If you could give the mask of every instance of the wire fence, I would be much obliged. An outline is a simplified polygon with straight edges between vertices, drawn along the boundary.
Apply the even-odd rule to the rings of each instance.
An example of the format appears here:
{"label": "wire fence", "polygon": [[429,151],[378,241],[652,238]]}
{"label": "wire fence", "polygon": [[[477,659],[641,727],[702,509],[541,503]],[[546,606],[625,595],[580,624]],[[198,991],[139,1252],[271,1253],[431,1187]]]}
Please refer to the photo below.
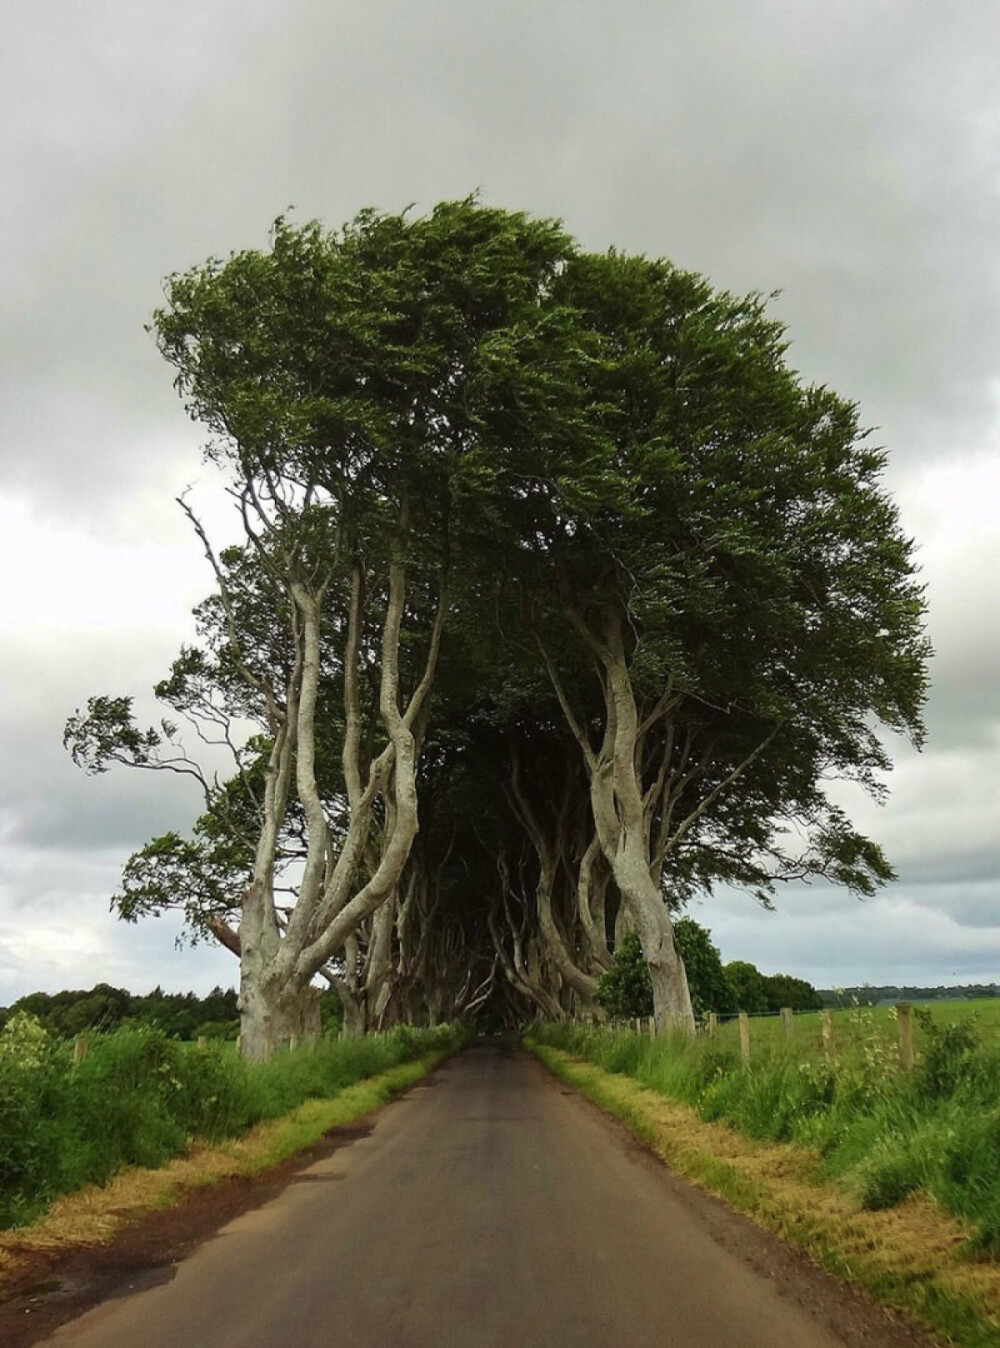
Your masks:
{"label": "wire fence", "polygon": [[[966,1027],[978,1041],[1000,1046],[1000,998],[961,1002],[908,1003],[801,1011],[784,1008],[777,1011],[725,1013],[709,1012],[697,1020],[698,1037],[715,1041],[720,1048],[736,1049],[747,1062],[758,1052],[782,1047],[824,1057],[832,1063],[847,1055],[898,1052],[901,1065],[911,1068],[922,1042],[931,1035],[952,1026]],[[648,1035],[657,1034],[653,1016],[612,1023],[612,1029]]]}

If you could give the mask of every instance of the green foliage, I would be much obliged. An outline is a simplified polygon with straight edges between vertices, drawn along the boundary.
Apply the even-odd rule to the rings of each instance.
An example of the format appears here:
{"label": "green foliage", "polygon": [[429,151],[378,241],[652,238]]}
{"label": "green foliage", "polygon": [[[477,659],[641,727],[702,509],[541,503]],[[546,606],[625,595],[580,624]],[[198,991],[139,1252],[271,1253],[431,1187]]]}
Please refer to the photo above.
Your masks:
{"label": "green foliage", "polygon": [[725,975],[718,949],[711,943],[710,932],[689,917],[680,917],[673,922],[675,941],[684,962],[695,1017],[702,1017],[709,1011],[725,1013],[737,1010],[732,988]]}
{"label": "green foliage", "polygon": [[795,1011],[820,1010],[823,1004],[821,996],[813,986],[806,981],[789,975],[779,974],[764,976],[764,986],[767,1008],[771,1013],[787,1007]]}
{"label": "green foliage", "polygon": [[596,999],[613,1020],[628,1020],[651,1015],[653,1011],[653,995],[650,977],[637,934],[631,930],[622,937],[614,956],[612,967],[601,976]]}
{"label": "green foliage", "polygon": [[9,1019],[25,1012],[33,1018],[51,1035],[64,1038],[94,1031],[106,1033],[126,1023],[157,1028],[170,1038],[188,1040],[202,1036],[235,1038],[238,1028],[237,994],[234,990],[217,987],[201,999],[193,993],[170,994],[157,987],[148,995],[140,996],[106,984],[99,984],[88,991],[64,991],[54,994],[40,992],[29,994],[15,1002],[6,1015]]}
{"label": "green foliage", "polygon": [[918,1086],[922,1093],[931,1098],[947,1098],[954,1094],[959,1084],[972,1070],[979,1041],[975,1020],[939,1025],[925,1008],[915,1008],[915,1014],[923,1032],[924,1044],[918,1076]]}
{"label": "green foliage", "polygon": [[754,964],[738,960],[727,963],[725,967],[725,976],[732,991],[732,995],[737,1009],[753,1013],[767,1011],[768,1001],[764,978]]}
{"label": "green foliage", "polygon": [[78,710],[68,719],[63,738],[64,745],[70,752],[74,762],[92,775],[104,773],[112,761],[138,766],[149,766],[154,762],[164,737],[173,729],[166,721],[161,727],[163,735],[152,728],[142,731],[136,726],[132,714],[132,697],[95,696],[88,700],[86,714]]}
{"label": "green foliage", "polygon": [[102,1184],[123,1165],[158,1166],[183,1151],[193,1137],[211,1142],[235,1136],[262,1120],[276,1118],[310,1097],[328,1097],[354,1082],[453,1043],[453,1030],[399,1030],[383,1036],[343,1040],[327,1038],[259,1064],[247,1064],[221,1042],[188,1047],[149,1027],[125,1028],[92,1038],[88,1055],[74,1068],[70,1047],[57,1041],[25,1013],[17,1013],[0,1035],[0,1227],[22,1224],[41,1212],[55,1195],[92,1183]]}

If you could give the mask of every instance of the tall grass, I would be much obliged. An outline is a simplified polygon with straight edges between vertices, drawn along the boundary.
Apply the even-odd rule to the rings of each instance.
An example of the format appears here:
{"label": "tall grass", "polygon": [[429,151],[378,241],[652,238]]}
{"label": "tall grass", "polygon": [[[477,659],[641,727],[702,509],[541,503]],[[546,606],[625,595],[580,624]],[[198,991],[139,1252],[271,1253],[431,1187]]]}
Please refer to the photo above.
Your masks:
{"label": "tall grass", "polygon": [[0,1036],[0,1228],[23,1224],[44,1210],[54,1197],[91,1183],[103,1183],[123,1165],[157,1166],[184,1151],[193,1138],[214,1142],[238,1135],[259,1122],[281,1116],[309,1097],[330,1097],[345,1087],[404,1061],[454,1045],[456,1033],[446,1027],[433,1031],[400,1029],[384,1036],[342,1040],[326,1039],[251,1065],[234,1056],[231,1047],[217,1043],[183,1045],[148,1027],[123,1029],[95,1038],[85,1059],[74,1068],[71,1046],[46,1035],[29,1017],[19,1017]]}
{"label": "tall grass", "polygon": [[903,1073],[895,1053],[876,1025],[868,1035],[862,1014],[859,1034],[834,1062],[776,1042],[762,1047],[746,1065],[734,1048],[703,1037],[666,1036],[655,1038],[591,1027],[544,1025],[531,1032],[539,1042],[563,1049],[693,1107],[704,1119],[722,1121],[757,1140],[795,1143],[812,1149],[820,1156],[819,1173],[849,1188],[868,1209],[891,1207],[915,1190],[924,1190],[950,1211],[967,1219],[976,1227],[975,1245],[994,1255],[1000,1254],[1000,1045],[980,1041],[973,1021],[943,1026],[924,1019],[916,1070]]}

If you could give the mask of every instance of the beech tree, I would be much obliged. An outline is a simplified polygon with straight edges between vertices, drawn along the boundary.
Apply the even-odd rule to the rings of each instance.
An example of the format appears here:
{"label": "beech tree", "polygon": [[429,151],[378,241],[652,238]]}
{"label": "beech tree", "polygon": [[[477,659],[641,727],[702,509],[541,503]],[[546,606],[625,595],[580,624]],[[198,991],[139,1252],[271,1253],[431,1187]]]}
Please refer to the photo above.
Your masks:
{"label": "beech tree", "polygon": [[[245,710],[260,723],[261,785],[237,931],[216,910],[208,927],[240,953],[242,1051],[257,1058],[279,1042],[319,1028],[311,982],[386,903],[393,903],[417,830],[416,768],[447,606],[446,575],[462,531],[452,505],[464,458],[496,437],[494,410],[545,384],[523,355],[544,340],[551,318],[546,296],[571,244],[557,226],[466,202],[441,206],[424,220],[366,213],[339,233],[276,221],[269,252],[242,252],[171,278],[153,328],[190,414],[211,433],[207,454],[228,473],[261,582],[257,588],[273,636],[247,644],[246,607],[197,520],[192,519],[214,571],[224,631],[215,672],[242,682]],[[124,699],[97,699],[66,730],[77,759],[100,771],[111,759],[198,773],[186,755],[162,751],[176,740],[174,725],[139,731]],[[301,846],[292,902],[282,906],[274,896],[281,842],[293,813]],[[325,670],[340,682],[342,734],[324,735],[318,721]],[[325,801],[321,781],[330,777],[329,755],[339,756],[339,779]],[[207,791],[210,815],[220,793]]]}
{"label": "beech tree", "polygon": [[[757,296],[734,298],[668,263],[613,254],[574,256],[560,275],[556,298],[576,314],[581,361],[567,404],[575,432],[541,429],[529,455],[492,465],[497,491],[517,502],[503,569],[516,575],[526,619],[588,773],[595,832],[649,966],[658,1026],[694,1020],[665,897],[675,885],[737,882],[766,900],[780,881],[821,875],[867,894],[893,874],[879,848],[857,832],[825,791],[831,777],[852,779],[877,796],[890,761],[878,726],[921,740],[927,644],[923,629],[923,599],[907,539],[880,480],[885,454],[871,445],[854,406],[824,387],[805,385],[786,364],[784,333]],[[600,693],[598,713],[578,693],[580,668],[589,668]],[[790,848],[787,831],[793,820],[803,845]]]}

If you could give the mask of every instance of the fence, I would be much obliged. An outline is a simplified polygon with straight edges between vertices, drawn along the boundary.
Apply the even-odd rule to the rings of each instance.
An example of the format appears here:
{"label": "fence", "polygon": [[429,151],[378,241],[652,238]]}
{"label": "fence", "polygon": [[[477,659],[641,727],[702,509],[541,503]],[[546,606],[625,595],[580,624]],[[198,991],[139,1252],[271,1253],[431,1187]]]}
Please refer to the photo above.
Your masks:
{"label": "fence", "polygon": [[[986,1001],[955,1003],[938,1002],[915,1006],[907,1001],[888,1006],[825,1009],[818,1011],[795,1011],[786,1007],[777,1012],[725,1014],[710,1012],[698,1023],[698,1034],[739,1052],[744,1061],[750,1061],[755,1053],[785,1044],[834,1063],[847,1053],[880,1051],[886,1058],[898,1055],[898,1061],[905,1070],[913,1068],[921,1034],[919,1021],[923,1010],[929,1011],[935,1025],[975,1022],[978,1038],[1000,1043],[1000,998]],[[650,1035],[657,1033],[652,1016],[618,1024],[617,1028]]]}

